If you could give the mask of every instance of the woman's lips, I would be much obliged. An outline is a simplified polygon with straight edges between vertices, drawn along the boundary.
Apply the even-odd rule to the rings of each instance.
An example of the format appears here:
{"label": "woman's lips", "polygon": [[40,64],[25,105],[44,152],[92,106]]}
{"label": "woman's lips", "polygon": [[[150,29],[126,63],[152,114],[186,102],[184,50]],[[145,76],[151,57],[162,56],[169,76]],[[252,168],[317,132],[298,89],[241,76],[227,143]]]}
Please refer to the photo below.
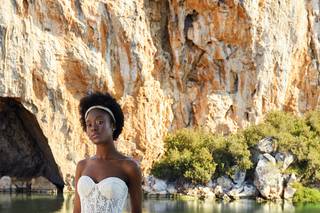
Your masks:
{"label": "woman's lips", "polygon": [[98,134],[94,134],[90,136],[92,137],[90,138],[94,139],[99,137],[99,135]]}

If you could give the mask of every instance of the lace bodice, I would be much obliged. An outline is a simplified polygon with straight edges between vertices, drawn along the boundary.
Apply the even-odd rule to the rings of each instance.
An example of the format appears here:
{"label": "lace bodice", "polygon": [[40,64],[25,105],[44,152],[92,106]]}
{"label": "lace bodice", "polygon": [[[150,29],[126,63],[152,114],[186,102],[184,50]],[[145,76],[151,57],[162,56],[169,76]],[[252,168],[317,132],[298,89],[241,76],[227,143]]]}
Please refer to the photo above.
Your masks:
{"label": "lace bodice", "polygon": [[88,176],[81,176],[78,181],[77,188],[79,194],[81,206],[81,213],[118,213],[122,212],[128,193],[128,188],[125,182],[121,179],[117,177],[109,177],[104,179],[98,183],[96,183]]}

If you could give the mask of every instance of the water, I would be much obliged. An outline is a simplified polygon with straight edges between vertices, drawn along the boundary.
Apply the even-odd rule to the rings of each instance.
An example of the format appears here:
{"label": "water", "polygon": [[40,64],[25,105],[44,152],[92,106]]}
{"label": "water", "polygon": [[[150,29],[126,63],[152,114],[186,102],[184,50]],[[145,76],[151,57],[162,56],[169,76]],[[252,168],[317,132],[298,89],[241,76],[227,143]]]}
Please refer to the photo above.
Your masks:
{"label": "water", "polygon": [[[197,212],[202,213],[221,213],[219,212],[227,213],[240,213],[244,212],[248,213],[285,212],[310,213],[320,213],[320,204],[311,204],[294,206],[288,202],[284,203],[274,203],[260,204],[252,200],[242,200],[229,203],[210,201],[203,202],[199,201],[187,201],[167,199],[147,199],[143,201],[143,213],[193,213]],[[22,194],[0,194],[0,213],[7,213],[69,213],[73,211],[73,194],[56,195],[30,194],[32,195]],[[130,209],[128,202],[124,212],[129,213]]]}

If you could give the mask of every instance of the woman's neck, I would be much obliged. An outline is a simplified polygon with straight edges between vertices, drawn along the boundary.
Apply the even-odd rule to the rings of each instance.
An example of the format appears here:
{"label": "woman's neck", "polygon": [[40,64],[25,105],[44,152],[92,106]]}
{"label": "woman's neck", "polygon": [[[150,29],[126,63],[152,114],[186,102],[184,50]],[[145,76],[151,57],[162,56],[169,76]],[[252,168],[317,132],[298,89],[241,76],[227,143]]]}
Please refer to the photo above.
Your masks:
{"label": "woman's neck", "polygon": [[113,143],[108,143],[104,144],[100,144],[96,146],[96,153],[95,157],[99,159],[103,159],[105,160],[112,159],[119,154],[115,147]]}

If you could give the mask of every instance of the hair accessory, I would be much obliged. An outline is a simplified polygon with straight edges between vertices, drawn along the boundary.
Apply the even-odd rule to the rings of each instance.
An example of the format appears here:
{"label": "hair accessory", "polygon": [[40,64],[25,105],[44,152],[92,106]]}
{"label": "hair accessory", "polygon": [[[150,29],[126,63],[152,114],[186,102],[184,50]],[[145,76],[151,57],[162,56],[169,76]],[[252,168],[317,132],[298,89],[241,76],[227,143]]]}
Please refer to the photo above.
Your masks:
{"label": "hair accessory", "polygon": [[115,117],[114,116],[112,112],[109,108],[99,105],[96,105],[91,107],[86,111],[85,116],[85,120],[87,117],[89,112],[94,109],[101,109],[109,113],[109,114],[112,118],[113,122],[116,123]]}

